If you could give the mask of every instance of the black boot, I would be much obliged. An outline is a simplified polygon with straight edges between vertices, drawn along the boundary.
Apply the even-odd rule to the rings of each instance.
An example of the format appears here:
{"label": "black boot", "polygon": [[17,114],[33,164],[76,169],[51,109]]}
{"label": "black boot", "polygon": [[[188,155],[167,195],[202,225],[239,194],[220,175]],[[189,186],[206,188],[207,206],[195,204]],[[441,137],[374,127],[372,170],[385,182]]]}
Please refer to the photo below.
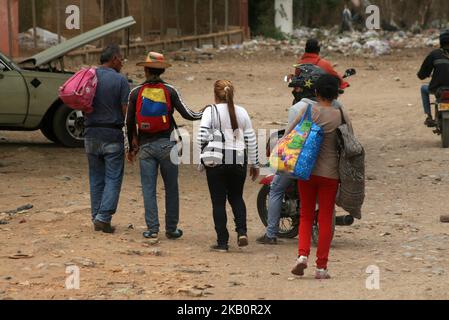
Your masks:
{"label": "black boot", "polygon": [[424,123],[427,127],[431,128],[436,127],[436,123],[433,119],[431,115],[428,115],[427,118]]}

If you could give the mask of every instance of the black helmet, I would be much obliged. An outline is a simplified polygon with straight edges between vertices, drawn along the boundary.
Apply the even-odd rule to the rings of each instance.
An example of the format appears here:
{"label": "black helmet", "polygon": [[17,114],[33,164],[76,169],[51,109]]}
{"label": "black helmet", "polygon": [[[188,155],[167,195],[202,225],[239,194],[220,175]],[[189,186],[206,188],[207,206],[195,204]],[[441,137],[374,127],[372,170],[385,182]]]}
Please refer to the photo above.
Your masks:
{"label": "black helmet", "polygon": [[448,45],[449,45],[449,29],[442,31],[439,38],[440,39],[440,43],[441,47]]}
{"label": "black helmet", "polygon": [[298,76],[293,77],[292,81],[289,83],[289,87],[295,88],[299,87],[306,91],[310,91],[314,92],[315,88],[315,85],[317,81],[321,76],[327,74],[324,70],[317,66],[312,64],[304,64],[300,65],[295,66],[300,72]]}

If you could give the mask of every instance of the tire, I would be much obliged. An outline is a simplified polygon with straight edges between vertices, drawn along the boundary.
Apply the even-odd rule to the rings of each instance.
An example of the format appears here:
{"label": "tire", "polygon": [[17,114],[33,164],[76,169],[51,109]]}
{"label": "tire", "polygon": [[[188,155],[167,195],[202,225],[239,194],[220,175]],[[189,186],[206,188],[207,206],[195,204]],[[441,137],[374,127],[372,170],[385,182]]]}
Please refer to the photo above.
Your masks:
{"label": "tire", "polygon": [[267,206],[269,193],[270,191],[270,187],[265,185],[264,185],[259,192],[257,200],[257,205],[259,217],[263,225],[266,227],[268,226],[268,208]]}
{"label": "tire", "polygon": [[60,143],[59,142],[54,132],[52,125],[47,121],[46,120],[40,130],[45,137],[52,142],[56,143]]}
{"label": "tire", "polygon": [[[289,218],[281,216],[280,224],[280,229],[278,235],[279,238],[292,239],[298,236],[299,224],[299,216]],[[264,185],[260,191],[258,195],[257,204],[258,209],[258,213],[262,223],[266,228],[268,225],[268,199],[270,191],[270,187],[265,185]],[[286,221],[290,226],[283,228],[281,227]]]}
{"label": "tire", "polygon": [[[312,231],[312,241],[315,246],[319,245],[318,244],[319,234],[319,228],[317,223],[316,222],[313,226]],[[336,213],[335,209],[333,214],[332,233],[332,241],[333,239],[335,234],[336,222]],[[318,215],[318,212],[317,213]]]}
{"label": "tire", "polygon": [[61,105],[56,111],[53,118],[53,127],[54,133],[57,139],[63,146],[71,148],[80,148],[84,146],[84,117],[81,111],[76,111],[71,109],[64,105]]}
{"label": "tire", "polygon": [[442,147],[445,148],[449,148],[449,114],[445,113],[442,115],[441,124],[441,131]]}

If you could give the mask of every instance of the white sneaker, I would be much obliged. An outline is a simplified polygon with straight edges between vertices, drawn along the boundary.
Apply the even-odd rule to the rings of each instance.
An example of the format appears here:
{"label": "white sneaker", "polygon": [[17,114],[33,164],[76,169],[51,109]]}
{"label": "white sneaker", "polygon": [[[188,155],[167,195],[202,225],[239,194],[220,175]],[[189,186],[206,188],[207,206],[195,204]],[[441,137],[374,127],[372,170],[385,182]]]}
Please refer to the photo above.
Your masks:
{"label": "white sneaker", "polygon": [[324,280],[331,279],[331,276],[329,274],[327,269],[317,269],[316,272],[315,278],[319,280]]}
{"label": "white sneaker", "polygon": [[308,265],[308,258],[304,256],[300,256],[297,260],[296,264],[292,271],[291,270],[292,274],[293,274],[297,276],[304,276],[304,270],[307,269]]}

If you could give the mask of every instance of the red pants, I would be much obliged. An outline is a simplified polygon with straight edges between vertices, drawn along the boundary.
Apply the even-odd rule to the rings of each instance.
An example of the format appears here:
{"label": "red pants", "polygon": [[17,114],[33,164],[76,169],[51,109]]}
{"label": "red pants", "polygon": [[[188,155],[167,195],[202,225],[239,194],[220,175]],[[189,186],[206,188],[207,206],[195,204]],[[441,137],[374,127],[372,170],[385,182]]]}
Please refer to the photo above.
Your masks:
{"label": "red pants", "polygon": [[310,252],[312,232],[312,227],[315,220],[316,202],[318,197],[319,211],[318,221],[319,229],[319,237],[317,255],[317,267],[321,269],[327,269],[328,258],[332,239],[332,229],[334,208],[339,184],[338,180],[315,176],[312,176],[309,181],[299,181],[298,184],[301,202],[300,217],[299,240],[299,256],[309,256]]}

